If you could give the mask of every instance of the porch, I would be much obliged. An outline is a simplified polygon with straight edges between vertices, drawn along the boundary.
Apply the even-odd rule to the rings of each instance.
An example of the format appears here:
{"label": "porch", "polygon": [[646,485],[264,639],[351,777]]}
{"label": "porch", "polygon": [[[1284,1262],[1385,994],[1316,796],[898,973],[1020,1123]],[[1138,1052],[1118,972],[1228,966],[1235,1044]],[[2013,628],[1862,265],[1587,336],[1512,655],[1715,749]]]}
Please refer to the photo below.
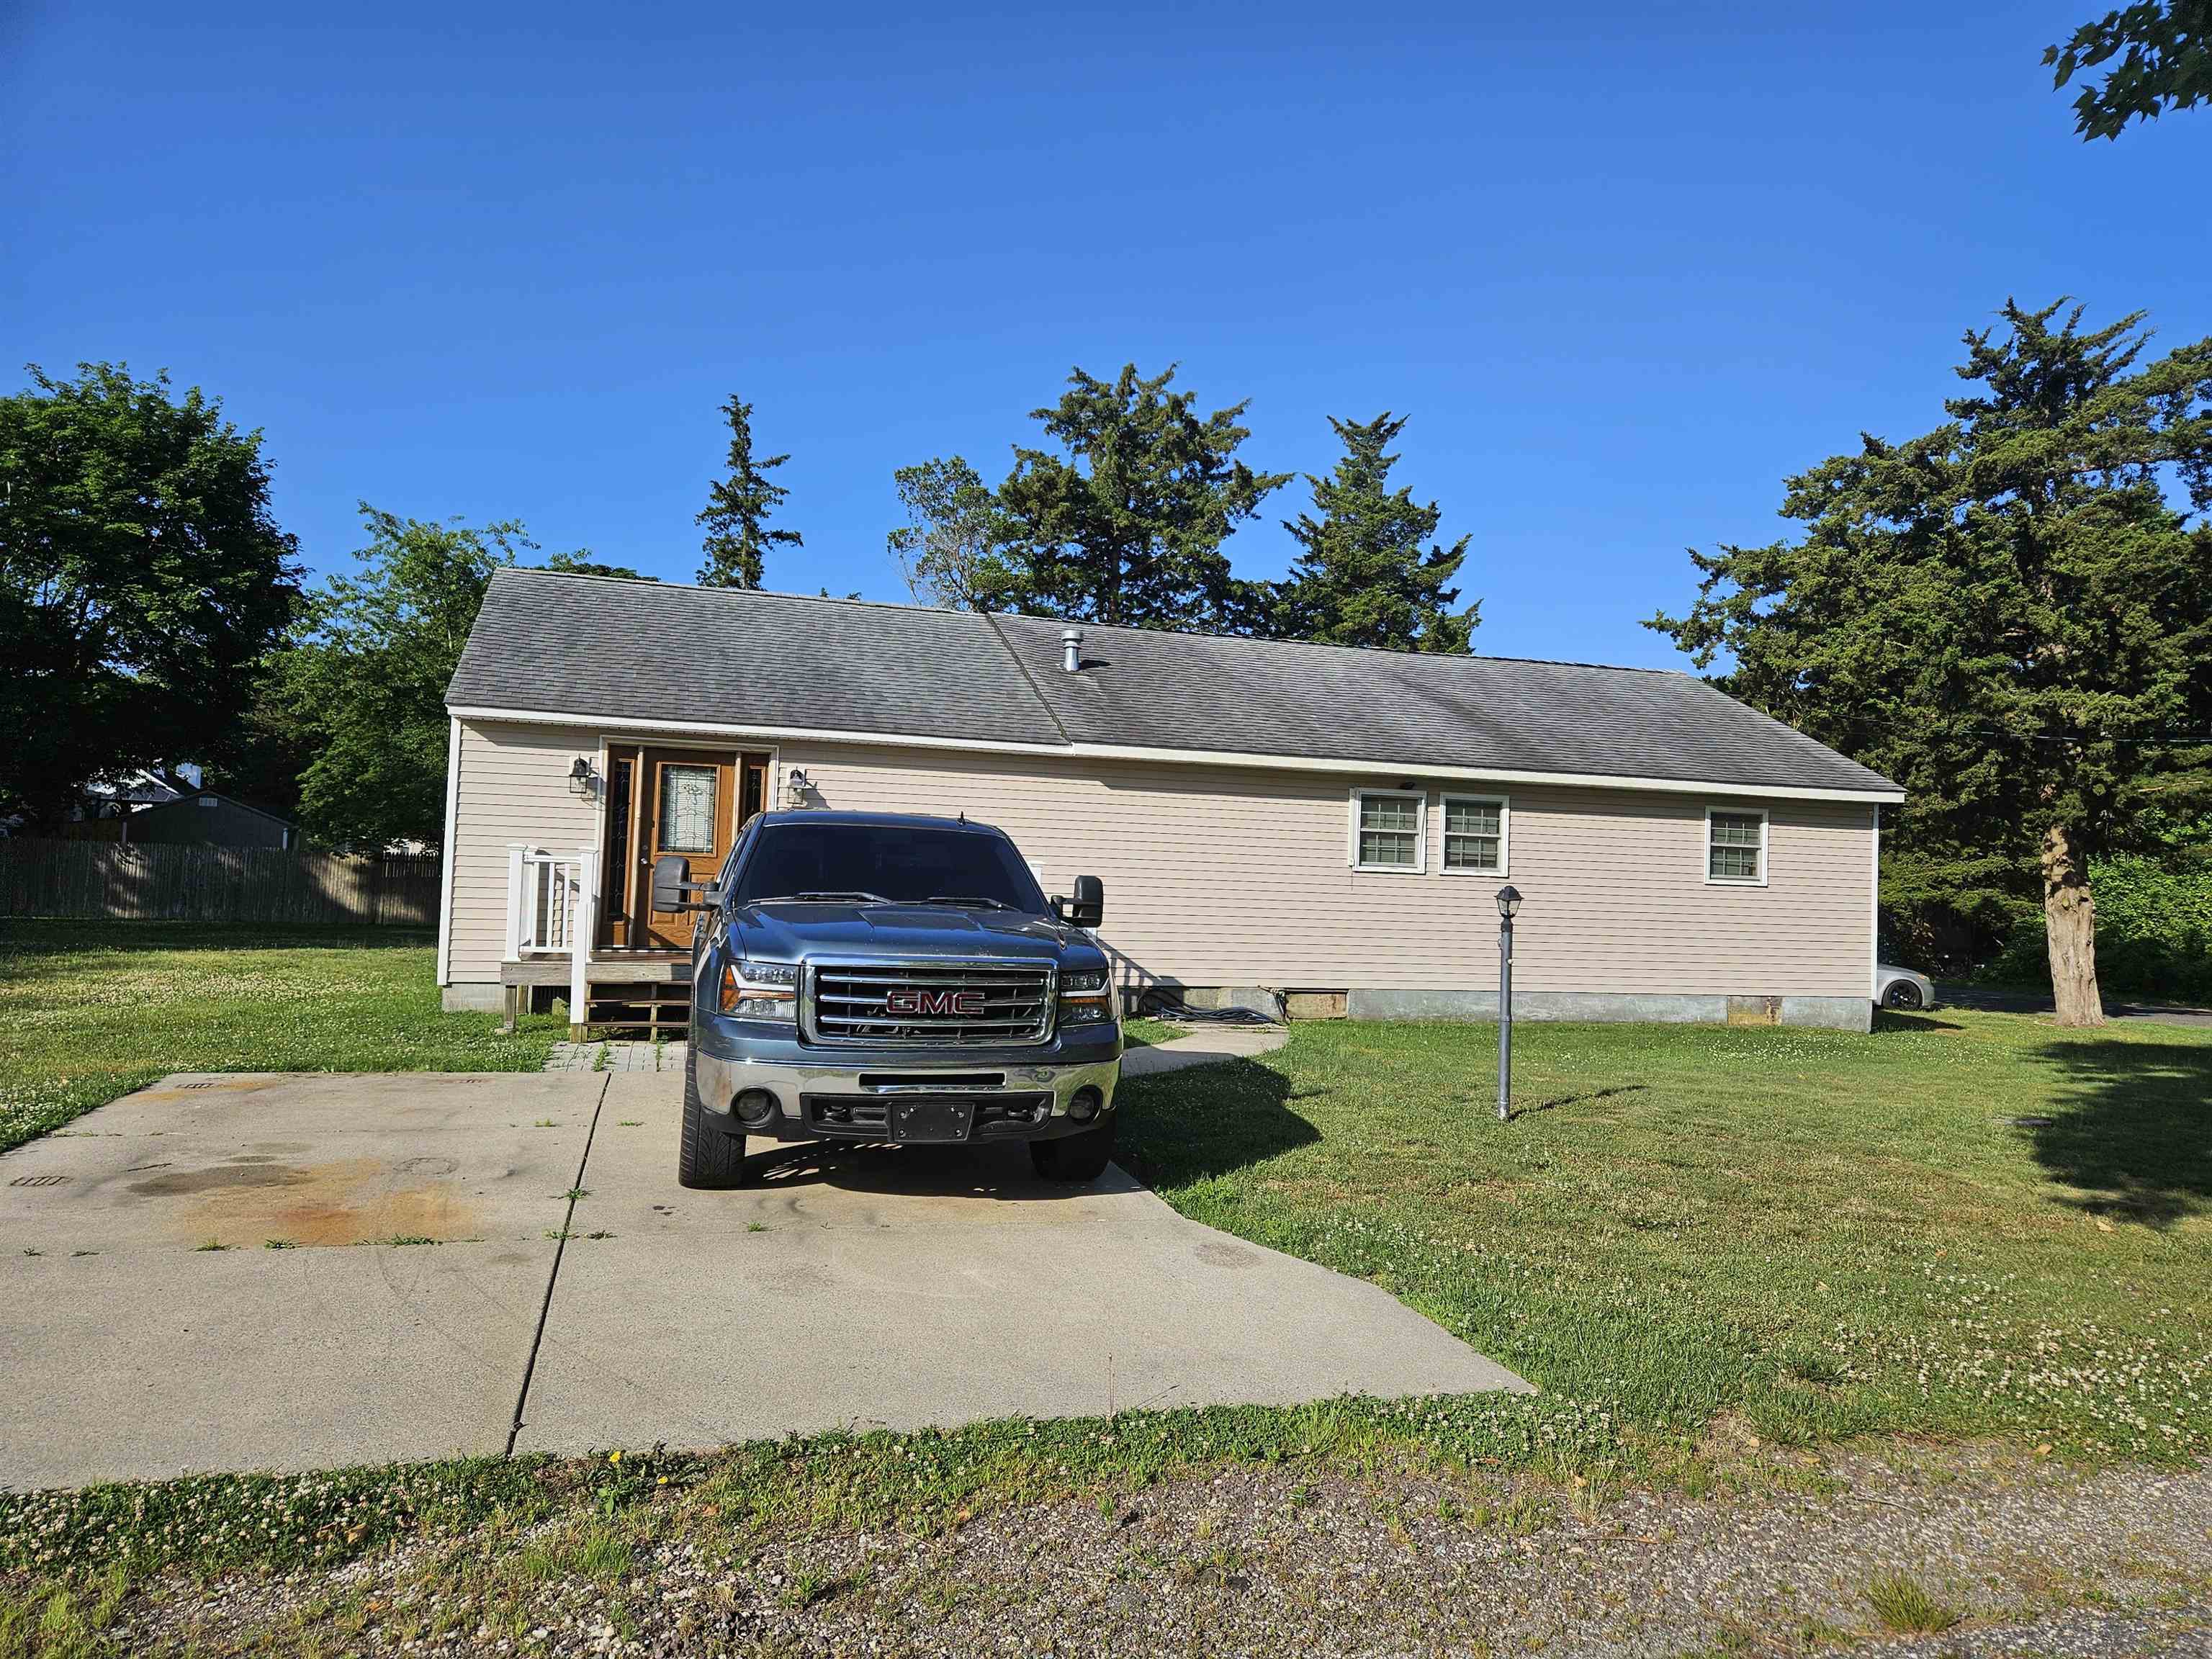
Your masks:
{"label": "porch", "polygon": [[562,851],[518,843],[509,848],[507,943],[500,970],[505,1029],[513,1031],[520,1015],[557,999],[567,1001],[572,1039],[591,1036],[678,1039],[689,1024],[690,950],[659,944],[633,947],[605,944],[599,854],[589,846]]}
{"label": "porch", "polygon": [[667,749],[604,735],[596,750],[573,756],[563,779],[568,793],[590,803],[592,838],[581,845],[509,843],[501,1003],[510,1028],[521,1013],[566,1000],[573,1035],[658,1038],[681,1033],[688,1023],[690,944],[695,917],[688,909],[661,910],[653,906],[649,874],[657,859],[680,857],[688,880],[712,880],[743,825],[765,805],[771,757],[765,752],[707,748]]}

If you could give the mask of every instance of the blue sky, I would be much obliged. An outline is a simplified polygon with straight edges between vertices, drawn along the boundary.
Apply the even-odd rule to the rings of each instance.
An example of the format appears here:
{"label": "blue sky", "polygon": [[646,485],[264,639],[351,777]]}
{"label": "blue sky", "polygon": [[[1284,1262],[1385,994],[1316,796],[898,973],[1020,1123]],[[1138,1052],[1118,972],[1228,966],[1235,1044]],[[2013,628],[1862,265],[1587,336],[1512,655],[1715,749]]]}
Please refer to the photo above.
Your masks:
{"label": "blue sky", "polygon": [[[1399,475],[1473,540],[1462,586],[1484,600],[1479,651],[1655,665],[1681,660],[1638,620],[1693,591],[1684,547],[1774,536],[1781,478],[1874,431],[1904,436],[1937,422],[1960,334],[2006,298],[2082,297],[2096,319],[2144,307],[2169,344],[2212,333],[2205,182],[2212,174],[2212,114],[2189,112],[2087,147],[2037,57],[2102,3],[1589,6],[1557,20],[1483,7],[738,7],[380,6],[370,21],[321,22],[321,8],[0,3],[0,386],[21,384],[14,365],[110,358],[204,386],[267,437],[280,516],[315,570],[347,564],[358,499],[416,517],[522,518],[538,540],[687,580],[698,564],[696,513],[726,441],[716,407],[734,388],[753,402],[763,445],[791,453],[784,522],[806,539],[769,565],[769,586],[903,597],[884,547],[896,465],[958,450],[995,481],[1070,368],[1177,362],[1206,407],[1248,398],[1255,465],[1325,471],[1331,415],[1409,415]],[[1279,574],[1302,482],[1230,544],[1241,572]]]}

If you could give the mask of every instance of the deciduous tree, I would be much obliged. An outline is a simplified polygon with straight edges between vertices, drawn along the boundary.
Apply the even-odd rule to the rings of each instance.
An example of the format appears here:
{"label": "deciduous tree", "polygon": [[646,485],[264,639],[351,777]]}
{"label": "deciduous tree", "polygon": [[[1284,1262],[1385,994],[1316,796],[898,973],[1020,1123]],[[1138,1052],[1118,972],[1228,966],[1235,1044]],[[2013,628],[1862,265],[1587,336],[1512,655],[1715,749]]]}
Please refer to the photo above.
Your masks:
{"label": "deciduous tree", "polygon": [[1385,452],[1407,424],[1387,412],[1368,422],[1330,419],[1346,452],[1328,479],[1307,475],[1319,517],[1304,514],[1284,525],[1304,549],[1277,592],[1275,631],[1284,636],[1340,645],[1463,653],[1479,622],[1479,602],[1455,611],[1459,590],[1449,585],[1463,562],[1469,538],[1463,536],[1449,547],[1422,544],[1435,534],[1442,517],[1437,504],[1418,505],[1408,488],[1389,489],[1387,478],[1397,458]]}
{"label": "deciduous tree", "polygon": [[708,531],[702,543],[706,556],[696,580],[705,586],[757,589],[763,585],[765,554],[773,546],[802,546],[802,535],[788,529],[769,527],[767,520],[788,495],[787,489],[772,481],[768,475],[789,459],[787,453],[756,460],[751,425],[753,406],[733,394],[721,408],[732,432],[727,455],[728,475],[711,486],[708,506],[695,520]]}
{"label": "deciduous tree", "polygon": [[2142,0],[2081,26],[2066,43],[2047,46],[2042,61],[2055,69],[2054,87],[2063,88],[2081,70],[2096,68],[2118,57],[2120,60],[2101,80],[2085,86],[2075,100],[2077,131],[2085,138],[2117,138],[2131,119],[2152,120],[2166,110],[2185,108],[2212,99],[2212,0]]}
{"label": "deciduous tree", "polygon": [[1235,454],[1248,436],[1242,403],[1200,416],[1192,392],[1172,390],[1175,367],[1147,380],[1130,363],[1109,382],[1076,368],[1058,403],[1032,412],[1062,452],[1016,447],[1017,464],[998,493],[1008,530],[1006,577],[994,597],[1012,608],[1115,625],[1247,631],[1265,620],[1264,594],[1234,577],[1221,545],[1237,525],[1255,516],[1261,501],[1291,475],[1256,472]]}
{"label": "deciduous tree", "polygon": [[1727,689],[1899,780],[1910,799],[1887,844],[1885,891],[2001,898],[2022,875],[2039,868],[2049,961],[2062,1024],[2100,1022],[2089,858],[2138,840],[2147,807],[2185,813],[2212,795],[2212,338],[2184,346],[2144,367],[2141,313],[2084,333],[2077,307],[2053,326],[2063,302],[2033,311],[2007,303],[2002,329],[1968,332],[1960,376],[1981,389],[1948,403],[1949,422],[1903,444],[1865,435],[1859,453],[1835,457],[1788,482],[1783,514],[1804,526],[1802,539],[1692,556],[1703,575],[1699,599],[1686,617],[1652,619],[1703,666],[1729,653]]}
{"label": "deciduous tree", "polygon": [[58,381],[33,367],[30,389],[0,400],[0,814],[18,810],[40,826],[59,820],[91,776],[157,760],[196,760],[230,732],[251,694],[248,671],[287,628],[299,597],[294,539],[277,527],[269,504],[269,471],[259,432],[240,432],[198,387],[174,396],[166,374],[142,381],[118,364],[81,364],[76,379]]}
{"label": "deciduous tree", "polygon": [[964,458],[956,455],[896,470],[893,477],[908,521],[889,533],[886,542],[916,602],[970,610],[985,608],[1005,587],[1010,576],[1002,552],[1011,532],[997,497]]}

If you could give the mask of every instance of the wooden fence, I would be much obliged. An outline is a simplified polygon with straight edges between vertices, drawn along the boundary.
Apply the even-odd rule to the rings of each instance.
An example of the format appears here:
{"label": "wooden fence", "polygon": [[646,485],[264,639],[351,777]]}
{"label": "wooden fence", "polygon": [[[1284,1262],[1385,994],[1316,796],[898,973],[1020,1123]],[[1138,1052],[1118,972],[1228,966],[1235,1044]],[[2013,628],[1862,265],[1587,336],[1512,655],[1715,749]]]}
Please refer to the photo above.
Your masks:
{"label": "wooden fence", "polygon": [[88,840],[0,839],[0,916],[243,923],[363,923],[418,927],[435,926],[441,888],[438,857],[343,856],[312,851],[179,844],[118,845]]}

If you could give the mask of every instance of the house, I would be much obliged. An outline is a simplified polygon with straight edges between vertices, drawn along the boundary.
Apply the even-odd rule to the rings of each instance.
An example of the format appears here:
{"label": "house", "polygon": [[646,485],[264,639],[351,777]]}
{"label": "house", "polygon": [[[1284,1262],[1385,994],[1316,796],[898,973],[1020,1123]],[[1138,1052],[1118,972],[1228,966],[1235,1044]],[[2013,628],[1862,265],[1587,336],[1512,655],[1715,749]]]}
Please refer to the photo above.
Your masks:
{"label": "house", "polygon": [[123,820],[121,839],[131,844],[192,843],[246,848],[289,848],[301,845],[300,826],[274,813],[209,788],[197,788],[168,802],[143,807]]}
{"label": "house", "polygon": [[496,573],[448,691],[447,849],[436,971],[449,1010],[566,994],[571,1009],[657,1002],[664,1027],[680,1022],[690,915],[653,911],[647,874],[655,854],[679,853],[704,879],[749,816],[769,805],[964,814],[1008,830],[1049,893],[1090,872],[1106,884],[1105,943],[1131,995],[1159,987],[1233,1001],[1266,987],[1304,1010],[1364,1016],[1480,1017],[1495,1012],[1498,888],[1509,880],[1526,896],[1516,933],[1516,1012],[1525,1018],[1775,1021],[1865,1030],[1870,1023],[1880,808],[1904,799],[1893,783],[1684,673],[1497,658],[1449,657],[1066,624],[1051,620],[507,569]]}

